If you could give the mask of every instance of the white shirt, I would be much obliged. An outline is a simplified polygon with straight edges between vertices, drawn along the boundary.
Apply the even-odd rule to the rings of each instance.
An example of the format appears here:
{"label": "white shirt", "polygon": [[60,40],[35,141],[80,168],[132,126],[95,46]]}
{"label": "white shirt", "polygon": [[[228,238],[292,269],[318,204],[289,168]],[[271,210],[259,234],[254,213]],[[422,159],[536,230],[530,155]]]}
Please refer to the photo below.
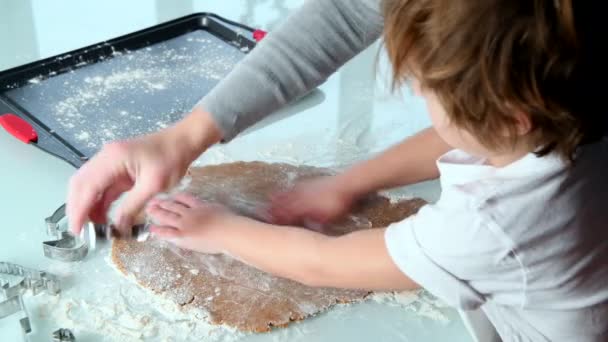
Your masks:
{"label": "white shirt", "polygon": [[466,310],[482,308],[504,341],[608,341],[608,140],[582,148],[571,168],[556,156],[537,157],[533,153],[503,168],[485,165],[483,160],[457,150],[450,151],[438,160],[442,193],[437,203],[426,205],[414,216],[388,227],[385,238],[389,253],[396,264],[410,278],[450,305]]}

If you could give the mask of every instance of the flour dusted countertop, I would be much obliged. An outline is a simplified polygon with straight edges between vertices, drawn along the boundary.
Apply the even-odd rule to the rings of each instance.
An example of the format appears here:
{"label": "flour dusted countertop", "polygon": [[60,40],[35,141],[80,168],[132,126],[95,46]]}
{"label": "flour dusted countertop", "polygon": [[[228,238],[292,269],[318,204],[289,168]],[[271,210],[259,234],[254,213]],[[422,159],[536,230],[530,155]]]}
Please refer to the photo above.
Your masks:
{"label": "flour dusted countertop", "polygon": [[[64,202],[68,180],[74,169],[63,162],[17,141],[0,130],[0,214],[3,220],[0,230],[0,260],[49,271],[60,276],[65,287],[61,298],[43,294],[26,299],[33,327],[32,342],[48,341],[51,332],[61,327],[73,327],[79,341],[122,340],[137,340],[141,334],[149,341],[182,340],[184,336],[207,336],[210,341],[366,341],[371,340],[398,341],[472,341],[455,310],[443,307],[424,295],[409,294],[377,296],[363,303],[339,307],[310,320],[264,335],[242,335],[228,329],[208,325],[202,320],[193,320],[161,300],[155,300],[117,272],[107,261],[110,248],[102,246],[81,263],[64,264],[43,258],[41,244],[45,237],[43,220]],[[382,77],[375,79],[373,71],[378,46],[375,45],[347,65],[310,96],[279,113],[282,120],[270,119],[247,132],[228,145],[216,146],[196,162],[201,165],[243,160],[258,160],[339,168],[371,155],[428,125],[423,103],[406,93],[401,98],[388,95],[383,86]],[[75,0],[67,0],[63,6],[35,0],[0,3],[0,20],[13,23],[10,33],[0,32],[0,39],[11,47],[0,55],[0,69],[67,51],[130,32],[195,11],[208,11],[258,27],[270,29],[301,1],[234,1],[230,2],[184,1],[179,4],[163,0],[148,2],[95,1],[84,4]],[[133,71],[135,84],[128,82],[117,74],[106,79],[89,79],[90,88],[114,92],[114,87],[148,86],[150,91],[161,91],[172,83],[160,78],[147,83],[143,81],[145,75]],[[402,197],[419,196],[429,200],[436,198],[438,189],[434,182],[403,189],[397,195]],[[18,316],[0,320],[0,335],[3,341],[20,341]],[[79,132],[72,138],[95,142],[111,138],[112,126],[100,130]],[[75,88],[74,101],[56,109],[69,113],[73,104],[80,105],[77,99],[87,97],[88,90],[84,87],[81,94]],[[135,126],[138,115],[145,121],[145,113],[131,113],[124,110]],[[380,70],[386,67],[381,57]],[[102,92],[90,96],[103,97]],[[10,18],[20,17],[18,23]],[[98,105],[103,109],[103,99]]]}
{"label": "flour dusted countertop", "polygon": [[[456,312],[442,307],[430,299],[410,294],[398,295],[396,300],[390,295],[377,296],[363,303],[338,307],[313,319],[264,335],[247,335],[205,323],[203,312],[193,316],[181,313],[172,303],[155,298],[118,273],[108,262],[109,246],[103,245],[82,262],[67,264],[43,258],[40,242],[45,238],[43,218],[63,201],[67,179],[72,172],[72,168],[28,146],[15,142],[4,133],[0,133],[0,157],[11,165],[3,169],[3,201],[11,200],[12,204],[3,207],[4,227],[0,231],[0,259],[47,270],[61,277],[66,288],[60,298],[44,294],[28,298],[27,303],[34,329],[32,341],[45,341],[50,332],[60,327],[70,327],[82,340],[97,341],[103,336],[109,341],[137,340],[142,335],[149,341],[160,341],[171,336],[175,341],[184,340],[184,336],[205,336],[211,341],[329,341],[345,337],[352,341],[365,341],[375,335],[385,336],[387,341],[407,341],[416,336],[434,340],[434,336],[463,336],[462,341],[468,341]],[[0,334],[19,338],[17,318],[0,320]],[[219,158],[217,152],[211,151],[210,156]]]}

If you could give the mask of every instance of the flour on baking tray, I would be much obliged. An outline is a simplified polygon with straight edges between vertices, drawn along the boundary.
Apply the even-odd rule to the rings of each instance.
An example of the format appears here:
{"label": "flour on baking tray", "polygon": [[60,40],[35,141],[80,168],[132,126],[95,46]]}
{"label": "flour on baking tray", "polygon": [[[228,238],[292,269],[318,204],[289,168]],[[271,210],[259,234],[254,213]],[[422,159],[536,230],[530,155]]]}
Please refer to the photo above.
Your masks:
{"label": "flour on baking tray", "polygon": [[[169,95],[173,89],[183,89],[186,83],[202,79],[215,83],[225,76],[238,62],[240,54],[226,53],[227,47],[216,38],[193,33],[186,46],[159,45],[132,51],[115,51],[103,63],[109,62],[115,57],[120,59],[107,65],[111,68],[99,69],[91,68],[84,79],[76,77],[64,77],[61,86],[62,97],[50,104],[50,113],[59,125],[62,131],[67,132],[66,139],[96,150],[108,142],[118,139],[124,139],[144,134],[167,127],[184,113],[190,110],[193,104],[176,96]],[[159,99],[171,105],[171,109],[158,112],[158,108],[136,100],[136,94]],[[28,81],[29,86],[44,86],[44,80],[53,74],[36,76]],[[86,66],[87,62],[81,62],[77,66]],[[76,70],[70,70],[67,75],[73,74]]]}

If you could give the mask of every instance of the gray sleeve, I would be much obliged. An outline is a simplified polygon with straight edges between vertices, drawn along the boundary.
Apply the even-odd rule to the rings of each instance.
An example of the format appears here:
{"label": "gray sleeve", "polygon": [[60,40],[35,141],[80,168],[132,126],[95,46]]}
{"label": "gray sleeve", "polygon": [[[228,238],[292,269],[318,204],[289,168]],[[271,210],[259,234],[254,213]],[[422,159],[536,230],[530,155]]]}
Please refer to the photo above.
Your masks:
{"label": "gray sleeve", "polygon": [[236,68],[196,105],[211,114],[222,131],[224,141],[228,141],[247,128],[288,103],[299,98],[323,82],[341,66],[380,37],[383,26],[383,19],[380,13],[380,0],[310,0],[288,17],[277,29],[267,35]]}

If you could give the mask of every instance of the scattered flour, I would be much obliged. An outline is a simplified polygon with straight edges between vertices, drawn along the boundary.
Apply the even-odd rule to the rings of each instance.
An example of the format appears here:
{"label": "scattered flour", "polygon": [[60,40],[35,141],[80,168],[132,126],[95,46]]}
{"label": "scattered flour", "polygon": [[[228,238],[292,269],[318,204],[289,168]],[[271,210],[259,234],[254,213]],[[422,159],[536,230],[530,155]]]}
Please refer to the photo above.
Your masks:
{"label": "scattered flour", "polygon": [[[84,300],[79,296],[70,296],[70,292],[57,296],[41,295],[42,304],[38,310],[39,319],[53,319],[53,324],[59,327],[71,329],[79,340],[90,340],[111,342],[118,341],[225,341],[237,341],[246,335],[227,327],[208,324],[206,312],[191,309],[186,312],[172,301],[133,284],[137,284],[133,278],[129,278],[126,284],[119,285],[113,284],[107,284],[96,291],[95,296],[86,296]],[[107,258],[108,265],[114,268]]]}
{"label": "scattered flour", "polygon": [[76,137],[77,139],[82,141],[84,140],[88,140],[90,137],[90,133],[85,131],[81,131]]}
{"label": "scattered flour", "polygon": [[[214,326],[205,323],[205,313],[183,313],[171,301],[142,293],[142,289],[134,288],[121,288],[116,297],[112,298],[97,298],[88,300],[76,299],[68,299],[56,297],[55,302],[51,299],[40,309],[39,318],[52,318],[60,326],[72,330],[76,336],[82,336],[95,335],[101,341],[200,341],[237,341],[240,337],[237,332],[230,331],[226,328]],[[151,297],[154,304],[153,311],[149,311]]]}
{"label": "scattered flour", "polygon": [[407,310],[412,311],[421,316],[446,324],[450,322],[449,318],[440,309],[448,306],[424,290],[416,290],[414,291],[395,292],[387,293],[376,293],[371,296],[372,300],[384,304],[401,307]]}
{"label": "scattered flour", "polygon": [[390,202],[392,203],[396,203],[405,200],[414,199],[412,198],[416,197],[411,194],[407,193],[401,193],[398,191],[393,191],[390,190],[386,191],[381,191],[380,194],[388,198],[389,198]]}

